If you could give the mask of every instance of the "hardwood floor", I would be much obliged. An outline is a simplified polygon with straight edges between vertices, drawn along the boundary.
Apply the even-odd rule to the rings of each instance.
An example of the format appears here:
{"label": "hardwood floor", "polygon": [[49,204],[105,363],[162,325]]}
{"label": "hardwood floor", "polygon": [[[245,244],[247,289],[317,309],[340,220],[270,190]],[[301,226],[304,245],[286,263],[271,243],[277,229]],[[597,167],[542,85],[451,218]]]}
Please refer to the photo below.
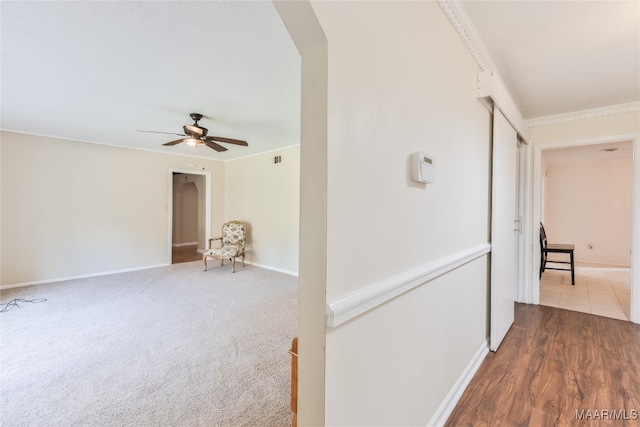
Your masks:
{"label": "hardwood floor", "polygon": [[536,427],[580,425],[597,426],[640,426],[640,325],[624,321],[550,307],[532,305],[516,304],[515,322],[496,353],[489,353],[477,372],[446,423],[446,427],[463,426],[525,426]]}
{"label": "hardwood floor", "polygon": [[629,268],[602,268],[587,266],[576,266],[575,286],[571,285],[570,273],[550,270],[544,272],[540,281],[540,304],[542,305],[589,313],[622,320],[629,320],[630,312],[630,289],[631,277]]}
{"label": "hardwood floor", "polygon": [[172,247],[172,264],[194,261],[198,260],[202,260],[202,254],[197,251],[197,245],[190,246]]}

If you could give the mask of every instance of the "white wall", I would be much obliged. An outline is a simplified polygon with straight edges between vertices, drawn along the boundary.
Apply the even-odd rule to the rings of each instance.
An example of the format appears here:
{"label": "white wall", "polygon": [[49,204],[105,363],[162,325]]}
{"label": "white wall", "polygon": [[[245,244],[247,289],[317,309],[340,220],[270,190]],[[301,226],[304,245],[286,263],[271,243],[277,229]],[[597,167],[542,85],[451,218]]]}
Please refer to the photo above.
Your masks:
{"label": "white wall", "polygon": [[[327,146],[326,299],[329,304],[383,280],[395,280],[411,269],[488,242],[490,115],[475,97],[478,67],[435,2],[313,2],[312,6],[327,38]],[[328,331],[326,336],[325,425],[426,425],[478,349],[484,347],[487,334],[487,257],[482,257]],[[432,154],[438,166],[438,183],[425,187],[409,181],[408,156],[419,149]]]}
{"label": "white wall", "polygon": [[[300,192],[300,146],[289,148],[258,155],[227,161],[225,165],[226,176],[225,197],[225,220],[243,220],[248,226],[246,253],[247,262],[293,274],[298,274]],[[273,156],[281,156],[281,163],[274,163]]]}
{"label": "white wall", "polygon": [[[188,164],[194,162],[194,158],[11,133],[2,131],[1,159],[2,189],[2,285],[23,284],[106,272],[162,265],[170,262],[168,250],[171,240],[169,233],[168,201],[171,183],[170,169],[189,169]],[[212,200],[220,202],[213,208],[211,220],[212,229],[219,229],[224,216],[224,163],[212,160],[197,159],[198,171],[211,171],[212,181],[220,184],[212,188]]]}
{"label": "white wall", "polygon": [[548,166],[545,226],[549,242],[562,243],[572,243],[576,245],[575,256],[576,261],[602,264],[614,266],[630,267],[631,260],[632,212],[632,189],[633,163],[632,159],[566,164],[552,164]]}

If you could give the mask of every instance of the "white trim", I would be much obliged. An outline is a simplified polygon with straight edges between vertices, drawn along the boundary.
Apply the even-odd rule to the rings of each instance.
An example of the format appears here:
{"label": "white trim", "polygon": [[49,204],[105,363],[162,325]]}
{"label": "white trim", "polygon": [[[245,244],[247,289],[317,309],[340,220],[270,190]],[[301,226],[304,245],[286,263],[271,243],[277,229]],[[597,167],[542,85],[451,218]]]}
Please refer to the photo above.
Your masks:
{"label": "white trim", "polygon": [[632,208],[632,246],[631,269],[631,292],[630,321],[634,323],[640,324],[640,134],[636,134],[634,142],[633,179],[632,189],[633,193]]}
{"label": "white trim", "polygon": [[117,148],[142,151],[168,155],[171,156],[175,156],[188,157],[203,160],[209,160],[223,162],[233,159],[226,159],[226,160],[184,153],[175,153],[164,151],[160,149],[154,149],[139,147],[120,145],[72,138],[29,132],[7,129],[0,129],[0,132],[4,132],[46,138],[72,142],[96,145]]}
{"label": "white trim", "polygon": [[465,45],[481,71],[478,76],[478,97],[488,108],[488,98],[492,99],[525,142],[529,140],[529,131],[521,114],[499,72],[471,21],[459,1],[447,0],[437,0],[437,3]]}
{"label": "white trim", "polygon": [[594,269],[600,271],[623,271],[630,270],[630,266],[617,266],[605,264],[593,263],[585,263],[586,265],[578,265],[577,260],[576,263],[575,268],[585,270]]}
{"label": "white trim", "polygon": [[482,42],[461,5],[458,1],[441,0],[437,0],[437,4],[442,10],[452,25],[467,48],[479,67],[483,71],[496,69]]}
{"label": "white trim", "polygon": [[0,290],[44,284],[66,281],[86,278],[102,276],[150,269],[168,266],[172,264],[158,264],[154,265],[115,270],[87,274],[71,276],[28,282],[4,285],[0,286]]}
{"label": "white trim", "polygon": [[498,74],[489,70],[478,73],[477,80],[477,98],[481,100],[485,103],[488,103],[487,99],[491,99],[496,107],[502,112],[504,116],[517,133],[524,143],[528,144],[530,130],[526,125],[524,120],[508,89]]}
{"label": "white trim", "polygon": [[534,297],[532,291],[533,287],[531,281],[532,271],[534,271],[533,254],[534,240],[537,239],[537,234],[533,235],[533,213],[532,209],[533,191],[533,179],[534,173],[532,168],[533,146],[528,144],[525,148],[525,164],[526,170],[524,178],[525,182],[524,187],[524,218],[523,222],[524,252],[524,258],[522,268],[524,272],[522,287],[518,288],[519,296],[517,301],[529,304],[533,302]]}
{"label": "white trim", "polygon": [[196,242],[175,243],[172,243],[172,247],[178,247],[193,246],[198,244],[197,240]]}
{"label": "white trim", "polygon": [[534,127],[559,123],[607,116],[628,113],[640,110],[640,102],[633,102],[629,103],[572,112],[555,115],[539,117],[526,120],[525,122],[528,127]]}
{"label": "white trim", "polygon": [[465,264],[490,252],[491,244],[484,243],[459,252],[370,285],[366,287],[347,294],[327,304],[326,311],[326,324],[330,327],[336,327],[406,292],[449,272],[458,267]]}
{"label": "white trim", "polygon": [[438,408],[426,426],[443,426],[446,422],[457,404],[463,393],[471,381],[473,377],[488,353],[489,352],[488,341],[484,341],[473,357]]}
{"label": "white trim", "polygon": [[[576,268],[588,268],[609,269],[613,270],[620,269],[630,269],[632,265],[626,265],[607,263],[594,263],[587,260],[581,260],[575,259],[574,262]],[[548,260],[546,262],[552,262],[554,261]]]}
{"label": "white trim", "polygon": [[294,144],[286,146],[257,153],[247,155],[233,158],[234,159],[228,159],[222,161],[227,162],[243,159],[259,156],[260,156],[271,153],[292,149],[300,146],[299,142],[298,144]]}
{"label": "white trim", "polygon": [[117,148],[142,151],[175,156],[188,157],[203,160],[209,160],[226,163],[226,162],[265,154],[276,151],[289,149],[295,147],[300,147],[299,143],[289,145],[260,152],[227,159],[219,159],[207,156],[187,153],[177,153],[165,151],[161,149],[156,149],[141,147],[120,145],[116,144],[71,138],[46,134],[35,133],[9,129],[0,128],[0,132],[5,132],[51,139],[80,143],[96,145]]}
{"label": "white trim", "polygon": [[245,264],[247,264],[264,269],[282,273],[285,274],[297,277],[299,276],[298,272],[291,271],[275,267],[248,261],[245,261]]}
{"label": "white trim", "polygon": [[[540,221],[541,193],[540,183],[541,179],[540,170],[542,151],[548,149],[581,146],[631,140],[633,141],[633,179],[632,246],[631,269],[631,295],[630,318],[631,322],[640,324],[640,257],[634,254],[640,254],[640,133],[613,135],[589,139],[553,141],[534,146],[533,167],[534,178],[533,183],[533,208],[532,235],[537,236],[539,232],[537,228]],[[532,263],[534,267],[531,272],[531,292],[533,296],[533,304],[539,304],[539,277],[540,247],[537,239],[533,239]]]}
{"label": "white trim", "polygon": [[[87,274],[35,281],[4,285],[0,286],[0,290],[44,284],[87,278],[130,272],[135,271],[151,269],[161,267],[166,267],[172,265],[171,263],[164,263],[166,264],[161,264],[123,269]],[[274,271],[293,276],[298,277],[298,273],[291,271],[261,264],[246,261],[244,263],[268,270]],[[201,249],[197,252],[203,252]]]}

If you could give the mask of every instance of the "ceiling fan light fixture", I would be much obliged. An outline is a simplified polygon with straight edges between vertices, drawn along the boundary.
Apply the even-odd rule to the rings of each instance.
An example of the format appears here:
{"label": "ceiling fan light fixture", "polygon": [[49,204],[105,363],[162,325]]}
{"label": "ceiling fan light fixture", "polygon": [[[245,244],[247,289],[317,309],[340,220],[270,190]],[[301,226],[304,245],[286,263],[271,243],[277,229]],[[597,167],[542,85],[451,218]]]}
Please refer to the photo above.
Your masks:
{"label": "ceiling fan light fixture", "polygon": [[[185,143],[195,151],[196,151],[198,145],[204,145],[218,152],[222,152],[227,151],[227,148],[218,143],[239,145],[240,146],[248,146],[247,141],[230,138],[207,135],[208,131],[207,129],[198,125],[198,120],[202,119],[202,115],[192,112],[191,117],[194,121],[194,125],[184,125],[183,128],[184,134],[174,134],[182,137],[182,138],[162,144],[164,146],[173,146],[181,143]],[[172,134],[174,133],[150,131],[142,131],[140,132],[163,133],[174,135]]]}

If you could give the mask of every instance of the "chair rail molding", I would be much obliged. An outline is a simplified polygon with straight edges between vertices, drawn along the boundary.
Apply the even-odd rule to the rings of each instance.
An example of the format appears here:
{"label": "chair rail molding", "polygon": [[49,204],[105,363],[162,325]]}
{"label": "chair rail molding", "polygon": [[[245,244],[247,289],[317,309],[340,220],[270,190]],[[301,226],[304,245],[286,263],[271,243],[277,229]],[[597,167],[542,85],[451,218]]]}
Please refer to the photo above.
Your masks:
{"label": "chair rail molding", "polygon": [[326,324],[330,327],[336,327],[370,310],[387,302],[395,297],[426,283],[490,252],[492,247],[488,242],[473,247],[453,254],[375,283],[347,294],[327,304],[326,313]]}

